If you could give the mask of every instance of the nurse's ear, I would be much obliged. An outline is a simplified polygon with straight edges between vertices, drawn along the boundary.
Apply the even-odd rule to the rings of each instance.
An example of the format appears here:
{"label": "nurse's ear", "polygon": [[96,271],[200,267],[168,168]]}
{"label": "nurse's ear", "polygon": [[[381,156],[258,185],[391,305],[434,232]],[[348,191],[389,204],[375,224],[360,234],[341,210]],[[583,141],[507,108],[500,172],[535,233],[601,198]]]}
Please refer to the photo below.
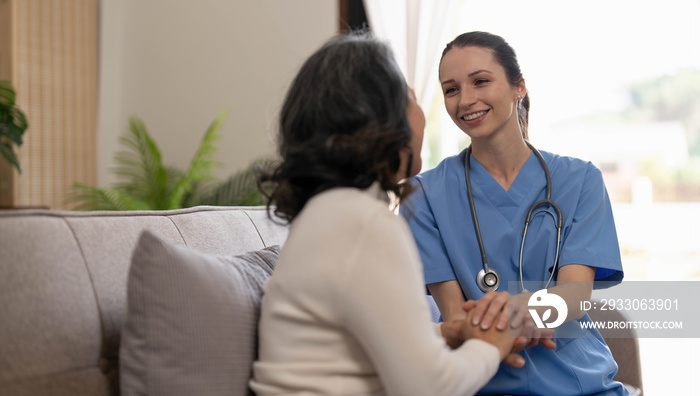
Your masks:
{"label": "nurse's ear", "polygon": [[526,86],[525,81],[524,79],[520,79],[520,80],[514,87],[514,93],[515,97],[514,99],[515,101],[519,101],[521,100],[528,94]]}

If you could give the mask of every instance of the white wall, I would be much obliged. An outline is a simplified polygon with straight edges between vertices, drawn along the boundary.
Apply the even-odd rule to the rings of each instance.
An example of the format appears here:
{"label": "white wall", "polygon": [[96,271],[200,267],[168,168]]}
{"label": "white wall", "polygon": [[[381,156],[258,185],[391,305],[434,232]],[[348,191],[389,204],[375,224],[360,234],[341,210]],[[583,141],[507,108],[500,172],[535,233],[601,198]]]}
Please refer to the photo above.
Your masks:
{"label": "white wall", "polygon": [[183,168],[187,167],[205,130],[223,108],[229,111],[220,132],[218,160],[223,163],[216,175],[223,178],[246,166],[253,159],[274,154],[275,120],[285,92],[301,63],[337,30],[338,1],[327,0],[101,0],[100,35],[100,80],[98,137],[99,185],[106,186],[115,180],[109,169],[114,166],[113,154],[120,149],[118,138],[126,130],[130,115],[137,115],[144,120],[150,132],[160,147],[165,163]]}

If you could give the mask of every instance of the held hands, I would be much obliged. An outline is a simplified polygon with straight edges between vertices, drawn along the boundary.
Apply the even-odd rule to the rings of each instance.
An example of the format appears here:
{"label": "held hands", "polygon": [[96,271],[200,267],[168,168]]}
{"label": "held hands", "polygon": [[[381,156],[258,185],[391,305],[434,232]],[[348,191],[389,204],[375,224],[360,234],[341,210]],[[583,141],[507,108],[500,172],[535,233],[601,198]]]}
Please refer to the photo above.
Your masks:
{"label": "held hands", "polygon": [[466,313],[466,317],[443,322],[441,328],[442,334],[450,347],[455,348],[462,344],[466,339],[477,338],[489,342],[499,349],[503,362],[515,368],[520,368],[525,364],[525,360],[518,352],[539,343],[552,350],[556,345],[552,339],[555,330],[537,328],[528,310],[528,304],[531,293],[527,293],[511,296],[506,292],[489,292],[479,300],[471,300],[464,303],[463,308]]}
{"label": "held hands", "polygon": [[474,338],[481,339],[492,344],[498,348],[500,353],[500,358],[506,363],[516,368],[522,367],[525,362],[522,356],[514,352],[514,344],[519,340],[509,336],[507,332],[498,330],[494,327],[483,331],[479,326],[472,323],[471,316],[467,313],[467,318],[447,321],[441,324],[441,334],[451,348],[456,348],[463,344],[467,339]]}
{"label": "held hands", "polygon": [[[528,310],[528,303],[531,293],[524,293],[511,296],[506,292],[489,292],[480,299],[467,301],[463,307],[468,313],[468,319],[473,326],[478,326],[483,330],[487,330],[493,327],[497,330],[508,333],[509,321],[511,336],[516,335],[512,352],[517,352],[535,345],[539,343],[549,349],[553,349],[556,345],[552,339],[555,330],[537,328]],[[510,364],[509,359],[505,361]]]}
{"label": "held hands", "polygon": [[497,347],[499,351],[501,360],[514,367],[518,368],[524,365],[524,359],[518,354],[513,352],[515,343],[518,339],[510,337],[507,331],[499,330],[494,327],[484,329],[480,326],[473,323],[472,319],[473,313],[468,313],[467,319],[461,321],[461,337],[465,340],[475,338],[483,340]]}

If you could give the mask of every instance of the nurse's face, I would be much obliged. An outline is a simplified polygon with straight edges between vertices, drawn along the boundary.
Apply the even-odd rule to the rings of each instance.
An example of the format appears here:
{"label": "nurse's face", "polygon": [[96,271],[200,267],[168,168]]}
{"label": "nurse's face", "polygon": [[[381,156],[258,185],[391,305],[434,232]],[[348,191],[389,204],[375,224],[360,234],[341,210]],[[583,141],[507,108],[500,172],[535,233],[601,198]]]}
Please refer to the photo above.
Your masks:
{"label": "nurse's face", "polygon": [[409,171],[409,176],[414,176],[420,172],[422,165],[421,153],[426,121],[424,114],[416,99],[414,91],[411,89],[409,93],[407,112],[408,121],[413,132],[413,135],[411,143],[412,159],[412,165]]}
{"label": "nurse's face", "polygon": [[510,131],[514,137],[516,132],[520,134],[517,117],[517,103],[519,94],[525,94],[525,84],[521,81],[518,85],[514,86],[509,82],[504,69],[495,59],[491,50],[479,47],[466,47],[451,49],[442,59],[439,70],[439,75],[446,108],[447,112],[458,127],[473,139],[486,139],[500,134],[504,131]]}

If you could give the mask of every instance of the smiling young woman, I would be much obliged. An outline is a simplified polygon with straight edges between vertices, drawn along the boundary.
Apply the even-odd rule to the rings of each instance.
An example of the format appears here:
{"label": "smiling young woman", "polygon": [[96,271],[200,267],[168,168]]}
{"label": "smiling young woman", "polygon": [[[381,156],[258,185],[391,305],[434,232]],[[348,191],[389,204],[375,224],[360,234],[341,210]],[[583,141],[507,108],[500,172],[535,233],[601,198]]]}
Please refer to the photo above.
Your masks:
{"label": "smiling young woman", "polygon": [[[487,169],[504,189],[508,190],[521,169],[531,154],[523,139],[527,139],[529,100],[525,83],[513,50],[508,46],[499,45],[487,36],[472,36],[460,36],[447,46],[441,58],[439,76],[447,112],[455,124],[471,138],[471,155]],[[472,45],[477,39],[481,40],[483,45]]]}
{"label": "smiling young woman", "polygon": [[445,159],[438,165],[414,178],[415,192],[410,198],[413,215],[407,217],[422,259],[425,282],[445,321],[464,318],[467,311],[482,328],[503,328],[532,320],[527,309],[529,299],[538,288],[557,295],[567,303],[566,321],[557,328],[555,347],[533,326],[527,343],[520,352],[525,361],[525,370],[516,370],[502,365],[495,377],[481,390],[479,394],[573,394],[628,395],[622,384],[611,379],[618,367],[597,330],[582,333],[582,322],[590,322],[588,315],[576,308],[580,301],[589,300],[594,280],[621,282],[623,275],[617,236],[610,203],[600,171],[590,162],[536,150],[527,140],[529,101],[526,85],[514,51],[501,37],[485,32],[469,32],[459,36],[445,47],[440,63],[439,76],[447,112],[455,124],[471,138],[471,146],[459,154]]}

